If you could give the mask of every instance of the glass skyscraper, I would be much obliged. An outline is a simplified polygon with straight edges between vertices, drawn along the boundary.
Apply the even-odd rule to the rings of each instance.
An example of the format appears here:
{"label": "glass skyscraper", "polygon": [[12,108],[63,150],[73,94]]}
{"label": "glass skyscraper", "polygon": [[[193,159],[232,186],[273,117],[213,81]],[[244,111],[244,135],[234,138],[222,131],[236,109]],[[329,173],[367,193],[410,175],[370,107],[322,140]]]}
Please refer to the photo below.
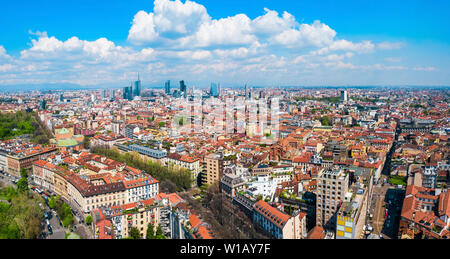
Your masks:
{"label": "glass skyscraper", "polygon": [[40,100],[40,109],[42,110],[46,110],[46,105],[47,103],[45,99],[41,99],[43,100]]}
{"label": "glass skyscraper", "polygon": [[138,76],[138,80],[134,82],[133,91],[133,96],[141,96],[141,82],[139,77],[139,73]]}
{"label": "glass skyscraper", "polygon": [[170,87],[170,80],[168,80],[167,82],[166,80],[165,87],[165,93],[168,95],[170,95],[171,90]]}
{"label": "glass skyscraper", "polygon": [[123,99],[132,100],[133,98],[132,86],[127,86],[129,87],[124,87],[123,90]]}
{"label": "glass skyscraper", "polygon": [[210,95],[214,97],[218,97],[219,95],[219,89],[217,84],[213,83],[211,83],[210,91]]}
{"label": "glass skyscraper", "polygon": [[186,92],[187,88],[186,90],[186,86],[183,79],[181,82],[180,80],[180,91],[182,92]]}
{"label": "glass skyscraper", "polygon": [[180,91],[184,98],[187,98],[187,88],[184,82],[184,80],[180,81]]}
{"label": "glass skyscraper", "polygon": [[113,101],[115,100],[115,91],[116,90],[112,89],[110,91],[110,100]]}

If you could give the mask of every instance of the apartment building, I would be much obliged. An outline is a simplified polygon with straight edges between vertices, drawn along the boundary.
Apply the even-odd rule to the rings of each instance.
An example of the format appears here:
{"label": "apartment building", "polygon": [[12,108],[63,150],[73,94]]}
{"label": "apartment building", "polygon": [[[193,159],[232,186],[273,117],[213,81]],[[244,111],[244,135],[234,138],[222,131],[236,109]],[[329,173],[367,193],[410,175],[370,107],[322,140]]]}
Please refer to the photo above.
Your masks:
{"label": "apartment building", "polygon": [[117,182],[99,185],[95,185],[91,184],[87,180],[83,179],[77,174],[73,174],[67,178],[69,183],[68,188],[68,196],[70,197],[69,201],[74,205],[81,211],[86,214],[88,214],[92,211],[99,208],[109,206],[121,205],[125,204],[126,196],[126,190],[125,186],[123,182]]}
{"label": "apartment building", "polygon": [[218,181],[222,178],[224,169],[224,164],[223,155],[219,153],[217,154],[211,154],[207,155],[204,159],[205,163],[205,175],[203,179],[203,183],[206,184],[210,185]]}
{"label": "apartment building", "polygon": [[272,175],[274,180],[277,185],[281,185],[282,183],[289,182],[293,180],[294,172],[294,168],[293,166],[283,165],[273,166],[273,171]]}
{"label": "apartment building", "polygon": [[434,239],[450,239],[450,193],[448,189],[441,191],[438,193],[436,189],[425,188],[412,185],[407,186],[402,208],[398,234],[400,238],[405,239],[427,238]]}
{"label": "apartment building", "polygon": [[220,183],[221,191],[224,194],[229,198],[231,199],[235,197],[238,192],[246,190],[246,185],[247,183],[245,179],[240,175],[238,175],[230,173],[224,173]]}
{"label": "apartment building", "polygon": [[16,176],[20,176],[21,170],[24,169],[29,172],[32,170],[32,166],[34,162],[39,160],[44,159],[57,153],[58,149],[54,147],[43,147],[39,145],[37,146],[31,144],[26,146],[22,149],[16,149],[6,152],[7,168],[7,172]]}
{"label": "apartment building", "polygon": [[336,239],[357,239],[361,237],[363,229],[365,222],[367,211],[367,197],[368,191],[362,190],[360,189],[355,192],[351,192],[347,195],[346,199],[340,208],[337,214],[336,231]]}
{"label": "apartment building", "polygon": [[124,180],[124,185],[126,189],[126,202],[129,203],[136,202],[142,200],[147,200],[156,196],[159,192],[159,181],[150,176],[143,176],[136,179],[128,180]]}
{"label": "apartment building", "polygon": [[173,238],[174,227],[172,219],[173,213],[174,213],[173,208],[178,204],[184,202],[184,201],[179,195],[175,193],[167,194],[163,193],[159,193],[156,197],[155,199],[160,202],[161,202],[162,206],[160,209],[160,217],[159,215],[161,229],[163,234],[167,237],[171,237]]}
{"label": "apartment building", "polygon": [[51,163],[47,162],[43,160],[39,160],[33,163],[33,168],[31,176],[35,184],[47,191],[53,192],[54,190],[54,173],[57,169],[56,166]]}
{"label": "apartment building", "polygon": [[[94,234],[94,238],[99,239],[113,239],[111,238],[120,239],[129,237],[129,232],[132,227],[137,228],[144,239],[150,222],[153,226],[154,234],[159,224],[159,212],[161,205],[159,202],[154,199],[149,199],[136,202],[113,206],[100,207],[92,212]],[[105,228],[104,225],[109,226],[109,228]]]}
{"label": "apartment building", "polygon": [[181,155],[177,153],[169,153],[165,159],[165,164],[169,166],[173,165],[174,166],[190,170],[192,173],[192,179],[195,183],[201,172],[202,168],[201,169],[200,159],[197,158],[184,155]]}
{"label": "apartment building", "polygon": [[41,160],[37,161],[33,164],[33,175],[35,184],[66,199],[72,206],[83,213],[87,214],[96,209],[106,206],[116,206],[148,199],[153,198],[159,193],[159,181],[139,170],[125,165],[121,163],[96,155],[84,153],[77,159],[72,161],[71,165],[64,164],[65,168],[54,163]]}
{"label": "apartment building", "polygon": [[306,223],[306,214],[302,212],[298,211],[294,212],[292,216],[289,215],[271,206],[263,200],[259,200],[254,206],[253,218],[253,222],[256,228],[263,231],[267,235],[275,239],[302,239],[306,238],[307,234]]}
{"label": "apartment building", "polygon": [[345,198],[346,193],[347,194],[349,183],[349,175],[340,167],[335,166],[324,170],[318,177],[316,208],[316,225],[321,226],[325,229],[335,230],[336,224],[336,214]]}

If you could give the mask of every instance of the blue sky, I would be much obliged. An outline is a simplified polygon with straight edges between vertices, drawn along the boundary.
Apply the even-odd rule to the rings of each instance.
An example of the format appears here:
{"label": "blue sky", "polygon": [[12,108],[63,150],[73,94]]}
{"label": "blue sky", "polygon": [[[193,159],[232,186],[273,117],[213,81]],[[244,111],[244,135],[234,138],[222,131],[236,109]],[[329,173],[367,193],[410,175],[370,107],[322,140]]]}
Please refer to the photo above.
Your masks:
{"label": "blue sky", "polygon": [[316,1],[288,0],[199,0],[195,1],[165,0],[111,0],[107,1],[75,0],[58,1],[54,0],[18,0],[3,2],[0,11],[0,85],[56,83],[74,83],[84,85],[106,85],[120,87],[132,80],[137,71],[141,73],[146,86],[162,85],[165,80],[185,80],[191,85],[207,87],[210,82],[220,82],[224,85],[238,85],[246,83],[265,86],[298,85],[450,85],[449,67],[450,63],[450,36],[449,1],[384,1],[353,0],[343,1],[322,0]]}

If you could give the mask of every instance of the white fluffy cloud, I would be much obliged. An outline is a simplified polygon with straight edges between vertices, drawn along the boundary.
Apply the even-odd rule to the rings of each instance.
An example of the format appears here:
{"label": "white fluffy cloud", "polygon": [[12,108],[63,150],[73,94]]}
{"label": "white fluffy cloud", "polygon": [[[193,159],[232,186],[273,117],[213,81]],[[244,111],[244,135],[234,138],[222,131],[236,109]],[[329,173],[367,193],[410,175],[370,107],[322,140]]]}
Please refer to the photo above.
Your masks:
{"label": "white fluffy cloud", "polygon": [[374,50],[375,46],[371,41],[364,41],[357,43],[345,40],[338,40],[333,42],[328,46],[312,52],[315,55],[322,55],[330,53],[328,52],[339,51],[352,51],[360,53],[369,52]]}
{"label": "white fluffy cloud", "polygon": [[296,21],[294,16],[287,12],[283,13],[282,17],[279,16],[278,12],[264,8],[266,13],[262,16],[255,18],[252,22],[252,27],[253,31],[256,35],[263,36],[271,36],[279,34],[286,30],[288,30],[296,27],[298,24]]}
{"label": "white fluffy cloud", "polygon": [[416,71],[434,71],[437,69],[434,67],[413,67],[413,70]]}
{"label": "white fluffy cloud", "polygon": [[155,27],[154,20],[154,13],[147,13],[144,11],[139,11],[135,16],[133,20],[133,24],[129,32],[128,39],[138,44],[144,42],[153,42],[158,38],[158,34]]}
{"label": "white fluffy cloud", "polygon": [[242,45],[248,45],[258,40],[255,36],[251,34],[252,30],[251,25],[251,20],[244,14],[237,14],[239,15],[212,21],[207,23],[203,23],[195,34],[190,37],[188,37],[181,39],[181,45],[184,47],[200,47],[219,46]]}
{"label": "white fluffy cloud", "polygon": [[154,50],[150,48],[145,48],[140,51],[136,51],[128,47],[116,46],[114,42],[110,41],[105,38],[101,38],[94,41],[89,41],[81,40],[76,37],[73,37],[65,41],[61,41],[53,37],[48,37],[45,33],[36,40],[32,38],[32,47],[21,52],[21,60],[52,60],[56,59],[60,60],[79,60],[89,62],[124,62],[143,61],[151,59]]}
{"label": "white fluffy cloud", "polygon": [[8,64],[2,64],[4,65],[0,65],[0,72],[6,72],[12,70],[16,68],[14,65]]}
{"label": "white fluffy cloud", "polygon": [[286,30],[279,34],[273,37],[273,41],[278,44],[287,46],[288,47],[302,47],[307,46],[322,47],[328,45],[332,43],[335,36],[336,36],[336,32],[327,25],[320,22],[321,21],[316,21],[311,25],[305,24],[301,24],[299,29],[294,28]]}
{"label": "white fluffy cloud", "polygon": [[287,12],[279,13],[264,7],[264,14],[252,20],[245,14],[238,14],[222,18],[212,19],[204,6],[188,0],[183,3],[179,0],[155,0],[153,12],[139,11],[133,18],[126,45],[120,46],[104,37],[91,41],[82,40],[77,37],[62,40],[43,32],[30,32],[33,37],[29,48],[24,50],[16,57],[9,56],[4,47],[0,46],[0,84],[11,83],[19,83],[66,82],[82,84],[95,84],[102,83],[121,84],[135,78],[137,70],[152,83],[164,81],[171,77],[195,80],[234,80],[238,82],[250,78],[275,84],[289,77],[293,82],[298,83],[298,75],[302,73],[301,78],[305,78],[306,73],[321,71],[389,70],[434,71],[434,67],[420,65],[408,67],[393,59],[385,58],[385,62],[397,62],[396,66],[380,64],[364,64],[364,57],[383,50],[394,50],[402,47],[404,43],[392,42],[382,42],[378,43],[368,40],[357,42],[339,38],[337,32],[326,24],[319,21],[311,23],[301,23],[291,14]]}
{"label": "white fluffy cloud", "polygon": [[400,42],[382,42],[377,44],[377,48],[387,50],[399,49],[403,47],[404,43]]}
{"label": "white fluffy cloud", "polygon": [[9,57],[6,52],[6,49],[2,46],[0,44],[0,59],[4,59],[9,58]]}
{"label": "white fluffy cloud", "polygon": [[172,58],[176,59],[189,60],[204,60],[212,57],[212,55],[210,51],[205,50],[201,50],[195,51],[187,50],[185,51],[162,51],[157,54],[158,58],[163,59]]}
{"label": "white fluffy cloud", "polygon": [[216,54],[218,58],[225,59],[229,58],[234,59],[244,59],[250,57],[264,54],[266,46],[259,43],[260,42],[255,42],[249,47],[243,47],[231,49],[218,49],[214,50],[214,54]]}
{"label": "white fluffy cloud", "polygon": [[206,9],[204,6],[188,0],[184,3],[178,0],[173,1],[167,0],[154,0],[154,13],[147,13],[144,11],[139,11],[134,17],[131,29],[130,28],[128,39],[133,42],[138,43],[152,42],[158,40],[159,37],[168,37],[168,38],[185,36],[194,33],[203,24],[208,22],[212,19],[207,13]]}
{"label": "white fluffy cloud", "polygon": [[178,0],[173,1],[167,0],[154,0],[154,12],[139,11],[134,18],[129,33],[128,38],[131,42],[139,45],[143,44],[160,43],[181,48],[191,48],[219,46],[250,45],[256,41],[263,41],[263,44],[273,44],[282,45],[289,48],[309,46],[323,47],[333,42],[336,32],[327,25],[317,21],[312,24],[299,24],[293,15],[285,11],[280,17],[278,12],[265,8],[265,14],[252,20],[246,14],[240,14],[220,19],[212,19],[204,6],[190,1],[183,3]]}

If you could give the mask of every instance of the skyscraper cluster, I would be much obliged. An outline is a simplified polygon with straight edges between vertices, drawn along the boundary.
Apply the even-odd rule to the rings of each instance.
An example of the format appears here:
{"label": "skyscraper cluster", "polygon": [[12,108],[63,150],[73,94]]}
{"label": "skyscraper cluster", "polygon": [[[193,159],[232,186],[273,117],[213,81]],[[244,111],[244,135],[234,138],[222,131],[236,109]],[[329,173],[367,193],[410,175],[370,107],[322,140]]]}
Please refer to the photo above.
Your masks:
{"label": "skyscraper cluster", "polygon": [[136,96],[141,96],[141,83],[140,78],[138,73],[138,80],[133,82],[131,85],[123,88],[123,99],[132,100]]}

